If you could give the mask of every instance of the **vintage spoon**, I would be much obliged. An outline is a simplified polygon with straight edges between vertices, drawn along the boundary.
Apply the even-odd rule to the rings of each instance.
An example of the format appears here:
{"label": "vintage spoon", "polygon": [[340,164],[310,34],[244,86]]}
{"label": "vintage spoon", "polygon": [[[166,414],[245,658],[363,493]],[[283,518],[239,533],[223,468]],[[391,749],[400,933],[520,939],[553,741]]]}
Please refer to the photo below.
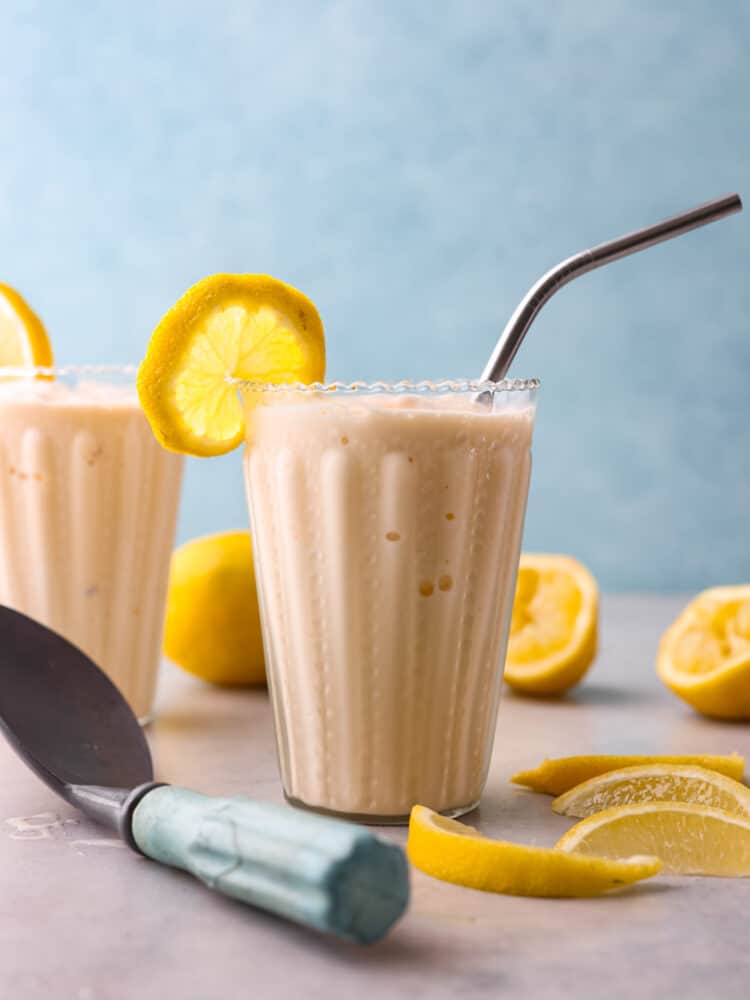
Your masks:
{"label": "vintage spoon", "polygon": [[56,633],[18,612],[0,606],[0,726],[19,756],[54,791],[96,821],[115,829],[131,848],[154,860],[189,871],[211,888],[295,922],[360,943],[377,941],[404,912],[409,897],[408,868],[402,849],[360,826],[245,797],[215,798],[155,781],[147,739],[129,706],[112,682],[84,653]]}

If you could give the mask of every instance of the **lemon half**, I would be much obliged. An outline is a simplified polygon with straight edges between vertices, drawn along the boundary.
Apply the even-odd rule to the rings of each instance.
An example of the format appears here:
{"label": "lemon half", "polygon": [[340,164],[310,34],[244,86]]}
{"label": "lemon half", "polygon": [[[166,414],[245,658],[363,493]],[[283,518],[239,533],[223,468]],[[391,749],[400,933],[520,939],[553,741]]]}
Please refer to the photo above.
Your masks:
{"label": "lemon half", "polygon": [[742,755],[734,753],[727,755],[707,754],[675,755],[586,755],[547,759],[535,768],[517,773],[510,779],[513,783],[525,786],[535,791],[558,796],[579,784],[598,775],[628,767],[659,764],[672,765],[695,765],[716,771],[738,781],[742,780],[745,761]]}
{"label": "lemon half", "polygon": [[657,663],[657,674],[667,686],[694,708],[705,715],[720,718],[750,718],[750,585],[712,588],[700,594],[689,604],[666,632],[661,640]]}
{"label": "lemon half", "polygon": [[532,695],[547,695],[560,694],[581,680],[595,658],[597,647],[598,619],[598,588],[592,575],[580,562],[568,556],[524,553],[521,557],[511,622],[504,678],[513,689]]}
{"label": "lemon half", "polygon": [[185,670],[211,683],[222,685],[256,685],[265,683],[264,655],[253,560],[252,543],[248,532],[228,532],[201,537],[188,542],[176,549],[172,557],[165,618],[164,651],[170,659]]}

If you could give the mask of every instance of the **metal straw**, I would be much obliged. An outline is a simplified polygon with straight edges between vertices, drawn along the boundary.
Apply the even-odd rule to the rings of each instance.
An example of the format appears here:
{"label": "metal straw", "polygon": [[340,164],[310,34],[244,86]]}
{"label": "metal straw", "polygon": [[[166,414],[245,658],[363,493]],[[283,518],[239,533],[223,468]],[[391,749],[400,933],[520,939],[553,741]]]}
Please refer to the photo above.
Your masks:
{"label": "metal straw", "polygon": [[575,278],[611,262],[742,210],[742,202],[737,192],[708,202],[690,210],[670,217],[660,222],[581,252],[564,260],[540,277],[523,298],[507,323],[481,376],[482,381],[501,381],[505,376],[530,326],[545,303],[561,288]]}

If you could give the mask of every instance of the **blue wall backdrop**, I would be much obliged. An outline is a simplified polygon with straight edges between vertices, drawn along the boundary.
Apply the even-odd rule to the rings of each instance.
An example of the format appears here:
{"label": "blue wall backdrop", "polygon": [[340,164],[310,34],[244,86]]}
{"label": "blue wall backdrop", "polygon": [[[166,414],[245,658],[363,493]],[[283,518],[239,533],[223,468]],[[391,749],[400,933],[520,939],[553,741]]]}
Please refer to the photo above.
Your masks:
{"label": "blue wall backdrop", "polygon": [[[0,39],[0,279],[19,287],[47,321],[60,361],[138,361],[160,314],[195,280],[217,270],[266,271],[297,285],[317,302],[327,326],[332,379],[477,375],[511,309],[537,274],[569,253],[732,189],[750,195],[750,6],[742,0],[606,0],[471,2],[337,0],[153,0],[137,3],[2,0]],[[542,313],[513,371],[543,378],[525,548],[572,552],[589,563],[605,587],[677,590],[750,579],[750,217],[747,213],[589,276],[566,288]],[[238,454],[189,464],[180,537],[246,524]]]}

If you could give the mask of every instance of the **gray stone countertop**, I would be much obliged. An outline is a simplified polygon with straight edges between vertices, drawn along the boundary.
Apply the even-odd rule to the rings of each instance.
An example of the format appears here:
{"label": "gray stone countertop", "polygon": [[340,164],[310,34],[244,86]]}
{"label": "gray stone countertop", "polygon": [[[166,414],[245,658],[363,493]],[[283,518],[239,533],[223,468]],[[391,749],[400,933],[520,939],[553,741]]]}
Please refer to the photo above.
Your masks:
{"label": "gray stone countertop", "polygon": [[[536,900],[490,895],[445,884],[414,871],[411,911],[383,942],[365,949],[323,938],[211,893],[190,877],[140,858],[56,798],[0,742],[0,997],[4,1000],[231,1000],[235,998],[489,998],[681,998],[736,1000],[750,995],[747,917],[750,912],[750,880],[660,878],[618,894],[594,900]],[[530,701],[504,694],[490,776],[481,808],[467,820],[490,836],[551,846],[571,822],[550,812],[550,799],[510,786],[507,776],[546,757],[591,752],[750,752],[750,725],[705,721],[659,685],[653,667],[658,638],[685,601],[679,598],[632,595],[603,600],[601,655],[585,682],[561,702]],[[165,664],[161,682],[157,718],[148,731],[159,778],[214,794],[240,794],[280,801],[270,710],[265,692],[215,690]],[[403,844],[405,830],[384,831]]]}

